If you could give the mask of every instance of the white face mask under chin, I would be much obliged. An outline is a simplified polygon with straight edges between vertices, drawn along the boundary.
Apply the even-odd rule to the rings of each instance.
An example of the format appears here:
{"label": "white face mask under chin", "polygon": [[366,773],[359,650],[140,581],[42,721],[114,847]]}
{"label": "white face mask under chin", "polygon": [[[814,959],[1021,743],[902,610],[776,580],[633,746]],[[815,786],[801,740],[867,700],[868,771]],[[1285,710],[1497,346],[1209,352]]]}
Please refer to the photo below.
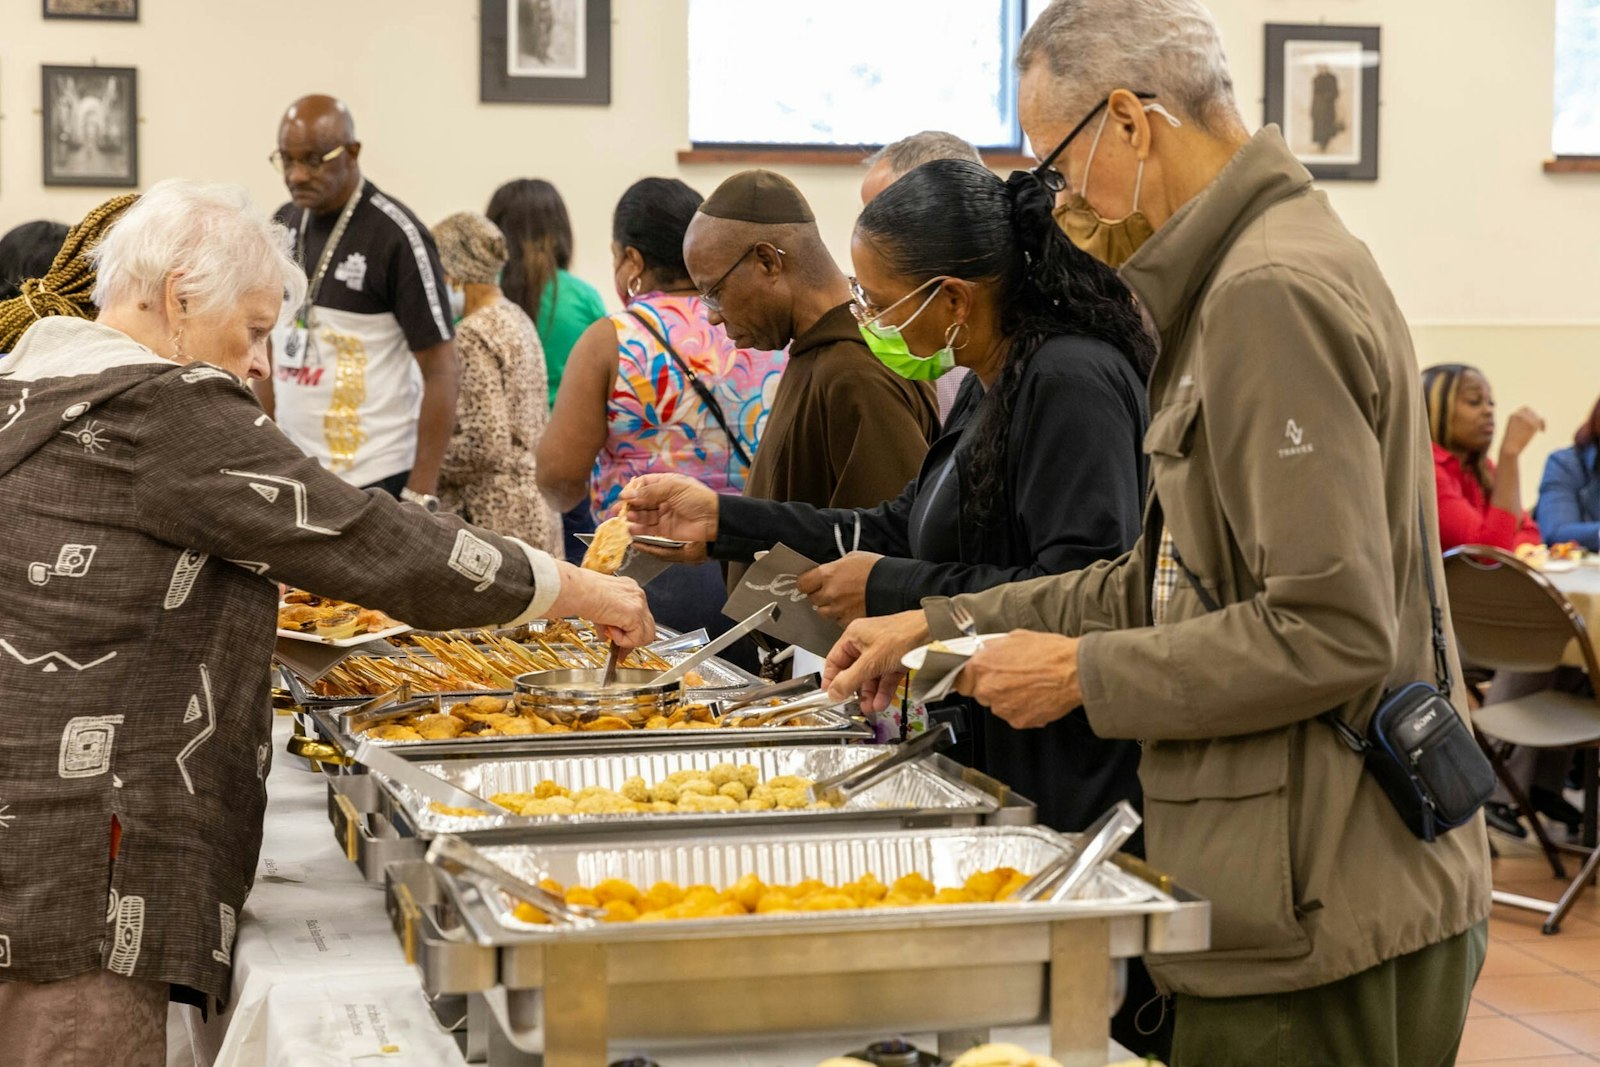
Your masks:
{"label": "white face mask under chin", "polygon": [[449,288],[449,301],[452,319],[458,321],[465,316],[466,297],[463,287],[452,284]]}

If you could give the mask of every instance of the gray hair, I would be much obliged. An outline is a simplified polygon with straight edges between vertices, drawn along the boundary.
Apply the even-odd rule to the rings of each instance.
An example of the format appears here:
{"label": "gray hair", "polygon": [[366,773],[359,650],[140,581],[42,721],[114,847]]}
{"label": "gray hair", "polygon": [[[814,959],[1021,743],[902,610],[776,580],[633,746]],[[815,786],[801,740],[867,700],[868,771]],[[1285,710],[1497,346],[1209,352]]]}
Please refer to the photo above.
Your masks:
{"label": "gray hair", "polygon": [[925,130],[896,141],[878,150],[864,161],[869,167],[885,161],[894,175],[899,177],[925,163],[937,160],[958,159],[982,164],[981,155],[973,145],[956,135],[942,131]]}
{"label": "gray hair", "polygon": [[235,303],[250,291],[269,286],[283,290],[286,310],[299,307],[306,289],[306,277],[290,253],[289,234],[281,224],[254,210],[243,187],[170,179],[156,183],[121,217],[91,253],[98,273],[92,299],[101,308],[125,300],[160,301],[169,276],[182,270],[177,292],[199,312]]}
{"label": "gray hair", "polygon": [[1209,10],[1198,0],[1054,0],[1040,15],[1019,46],[1016,60],[1018,71],[1025,74],[1042,59],[1056,82],[1054,91],[1059,107],[1085,112],[1118,88],[1152,93],[1200,127],[1216,134],[1241,124],[1232,81],[1218,28]]}

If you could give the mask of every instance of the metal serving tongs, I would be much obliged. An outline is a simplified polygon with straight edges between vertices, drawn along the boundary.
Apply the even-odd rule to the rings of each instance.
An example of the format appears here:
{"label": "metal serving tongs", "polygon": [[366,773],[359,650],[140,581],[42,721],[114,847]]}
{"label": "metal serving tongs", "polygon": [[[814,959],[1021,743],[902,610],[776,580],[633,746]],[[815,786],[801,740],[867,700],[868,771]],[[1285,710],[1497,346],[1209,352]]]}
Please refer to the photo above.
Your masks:
{"label": "metal serving tongs", "polygon": [[691,670],[757,628],[777,618],[779,611],[778,604],[773,602],[755,612],[722,635],[703,646],[696,653],[650,681],[649,685],[659,685],[679,681]]}
{"label": "metal serving tongs", "polygon": [[754,714],[765,714],[779,705],[753,707],[764,702],[799,694],[810,694],[819,689],[821,678],[819,674],[813,673],[791,679],[754,688],[729,699],[712,702],[714,712],[720,718],[729,716],[742,717]]}
{"label": "metal serving tongs", "polygon": [[380,723],[403,717],[431,706],[436,711],[442,711],[442,703],[438,693],[412,698],[410,683],[403,683],[397,687],[344,713],[345,727],[353,734],[359,734]]}
{"label": "metal serving tongs", "polygon": [[439,834],[432,841],[425,855],[428,864],[452,874],[469,873],[485,880],[519,899],[527,902],[557,924],[584,927],[593,926],[605,913],[603,909],[570,904],[562,897],[516,875],[490,860],[477,849],[456,835]]}
{"label": "metal serving tongs", "polygon": [[352,759],[415,793],[426,802],[434,802],[450,807],[470,809],[488,815],[502,816],[509,813],[505,809],[474,794],[470,793],[402,758],[369,740],[361,740],[351,754]]}
{"label": "metal serving tongs", "polygon": [[1143,817],[1124,799],[1110,809],[1080,835],[1077,848],[1066,852],[1039,871],[1005,901],[1010,902],[1025,902],[1037,900],[1060,901],[1074,899],[1086,885],[1101,863],[1111,857],[1141,825]]}
{"label": "metal serving tongs", "polygon": [[808,790],[808,801],[841,806],[854,796],[875,785],[906,764],[930,757],[936,748],[954,743],[956,739],[953,726],[947,722],[928,730],[916,738],[844,772],[816,782]]}

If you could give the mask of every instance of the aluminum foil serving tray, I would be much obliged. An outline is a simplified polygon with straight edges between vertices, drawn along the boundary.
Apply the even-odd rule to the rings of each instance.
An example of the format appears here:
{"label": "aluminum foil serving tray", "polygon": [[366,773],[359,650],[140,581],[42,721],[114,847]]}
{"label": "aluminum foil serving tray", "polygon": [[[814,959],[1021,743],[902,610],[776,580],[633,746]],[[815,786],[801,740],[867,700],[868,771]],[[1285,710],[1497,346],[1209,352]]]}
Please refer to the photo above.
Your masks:
{"label": "aluminum foil serving tray", "polygon": [[[418,861],[391,866],[387,889],[395,928],[428,993],[485,993],[490,1010],[476,1025],[497,1031],[492,1039],[566,1063],[604,1063],[609,1042],[725,1042],[742,1035],[828,1031],[939,1031],[957,1042],[989,1027],[1050,1022],[1052,1054],[1067,1063],[1104,1063],[1109,1024],[1111,962],[1149,952],[1201,951],[1209,945],[1209,904],[1153,874],[1139,878],[1118,866],[1102,865],[1086,899],[1060,903],[984,904],[757,915],[571,928],[526,924],[513,917],[513,901],[469,876],[445,874]],[[618,876],[646,886],[658,880],[726,886],[751,873],[772,884],[816,877],[837,885],[870,871],[886,881],[917,870],[939,885],[957,885],[974,872],[1004,865],[1034,871],[1072,846],[1069,839],[1043,828],[991,826],[927,831],[744,836],[626,843],[609,846],[546,842],[487,847],[483,854],[526,878],[552,877],[570,886]]]}
{"label": "aluminum foil serving tray", "polygon": [[[371,881],[381,881],[385,864],[420,856],[428,841],[438,833],[457,834],[477,844],[584,838],[615,840],[618,834],[649,837],[798,832],[848,824],[856,830],[1031,824],[1037,815],[1033,803],[991,778],[939,756],[906,767],[838,809],[710,813],[476,817],[442,814],[414,793],[377,775],[330,777],[329,816],[338,841]],[[816,779],[857,766],[887,749],[866,744],[720,749],[648,750],[624,753],[474,760],[460,759],[421,764],[422,768],[485,800],[496,792],[530,792],[540,781],[551,780],[575,792],[590,785],[616,789],[633,774],[655,784],[677,770],[708,769],[721,762],[756,765],[765,781],[779,775],[799,775]]]}

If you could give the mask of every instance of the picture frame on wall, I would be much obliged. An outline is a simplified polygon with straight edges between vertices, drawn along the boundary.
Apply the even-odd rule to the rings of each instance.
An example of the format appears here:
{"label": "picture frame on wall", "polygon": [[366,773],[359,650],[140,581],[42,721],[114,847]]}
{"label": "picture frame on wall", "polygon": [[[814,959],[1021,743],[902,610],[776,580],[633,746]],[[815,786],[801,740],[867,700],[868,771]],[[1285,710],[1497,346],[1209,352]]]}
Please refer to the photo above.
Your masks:
{"label": "picture frame on wall", "polygon": [[480,0],[480,99],[484,102],[502,102],[609,105],[611,92],[611,0]]}
{"label": "picture frame on wall", "polygon": [[139,21],[139,0],[42,0],[43,17],[49,19],[77,19],[123,21]]}
{"label": "picture frame on wall", "polygon": [[1291,150],[1318,180],[1376,181],[1378,176],[1381,34],[1379,26],[1354,26],[1267,24],[1265,28],[1265,122],[1279,125]]}
{"label": "picture frame on wall", "polygon": [[68,66],[44,65],[42,71],[43,184],[47,186],[132,187],[138,186],[138,137],[137,70],[131,67]]}

